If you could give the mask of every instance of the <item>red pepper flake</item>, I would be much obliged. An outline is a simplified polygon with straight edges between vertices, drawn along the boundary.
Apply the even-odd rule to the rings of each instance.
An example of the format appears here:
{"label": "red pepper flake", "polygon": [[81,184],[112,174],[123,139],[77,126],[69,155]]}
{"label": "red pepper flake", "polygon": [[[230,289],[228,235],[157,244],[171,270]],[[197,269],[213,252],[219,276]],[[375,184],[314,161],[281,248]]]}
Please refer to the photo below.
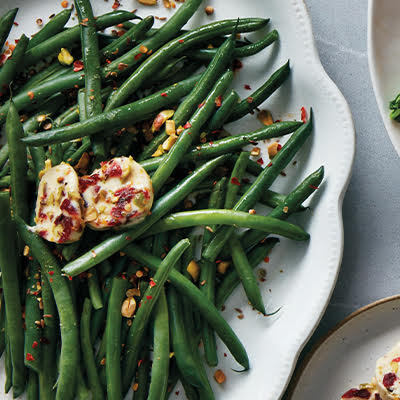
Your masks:
{"label": "red pepper flake", "polygon": [[240,186],[240,182],[238,178],[236,177],[232,177],[231,182],[231,183],[235,185]]}
{"label": "red pepper flake", "polygon": [[253,99],[254,101],[253,97],[249,97],[245,100],[250,104],[253,103]]}
{"label": "red pepper flake", "polygon": [[138,367],[140,367],[143,362],[143,359],[140,359],[138,362]]}
{"label": "red pepper flake", "polygon": [[168,97],[167,93],[166,92],[162,92],[161,95],[163,97]]}
{"label": "red pepper flake", "polygon": [[38,347],[39,343],[36,341],[35,340],[32,344],[32,348],[34,349]]}
{"label": "red pepper flake", "polygon": [[277,151],[280,151],[282,149],[282,145],[280,144],[278,144],[277,149]]}
{"label": "red pepper flake", "polygon": [[256,161],[259,165],[263,165],[264,163],[263,159],[261,158],[260,158]]}
{"label": "red pepper flake", "polygon": [[400,362],[400,357],[396,357],[398,358],[395,358],[391,361],[394,362]]}
{"label": "red pepper flake", "polygon": [[192,127],[192,125],[189,121],[184,125],[184,129],[188,129]]}
{"label": "red pepper flake", "polygon": [[120,2],[117,0],[115,0],[113,6],[112,4],[112,9],[118,9],[120,6]]}
{"label": "red pepper flake", "polygon": [[15,22],[12,23],[16,26],[19,26],[19,23]]}
{"label": "red pepper flake", "polygon": [[156,286],[156,284],[154,280],[152,278],[149,283],[150,287],[152,287]]}
{"label": "red pepper flake", "polygon": [[180,392],[179,391],[179,390],[175,392],[175,395],[178,396]]}
{"label": "red pepper flake", "polygon": [[73,67],[74,72],[78,72],[84,69],[84,65],[82,61],[78,60],[77,60],[73,62],[74,69]]}
{"label": "red pepper flake", "polygon": [[32,101],[34,98],[34,92],[30,91],[28,92],[28,96]]}
{"label": "red pepper flake", "polygon": [[269,263],[270,259],[267,255],[264,259],[265,264],[266,263]]}
{"label": "red pepper flake", "polygon": [[151,295],[147,295],[146,298],[146,299],[151,300],[153,297]]}
{"label": "red pepper flake", "polygon": [[267,166],[267,167],[271,167],[273,165],[271,161]]}
{"label": "red pepper flake", "polygon": [[249,90],[251,90],[251,86],[247,84],[245,84],[244,87],[244,89]]}
{"label": "red pepper flake", "polygon": [[180,39],[178,42],[182,44],[183,42],[184,44],[184,39]]}
{"label": "red pepper flake", "polygon": [[119,63],[118,66],[118,70],[122,71],[125,70],[128,66],[128,64],[124,63]]}
{"label": "red pepper flake", "polygon": [[137,60],[138,60],[142,57],[143,53],[139,53],[135,55],[134,59]]}
{"label": "red pepper flake", "polygon": [[204,102],[203,102],[199,104],[198,107],[199,109],[203,107],[204,106]]}
{"label": "red pepper flake", "polygon": [[53,281],[53,279],[51,277],[49,281],[51,284]]}
{"label": "red pepper flake", "polygon": [[29,361],[35,361],[35,359],[31,353],[27,353],[26,356],[26,360]]}
{"label": "red pepper flake", "polygon": [[215,103],[217,107],[220,107],[222,104],[222,97],[221,95],[219,96],[215,99]]}
{"label": "red pepper flake", "polygon": [[234,59],[233,62],[233,70],[235,71],[239,70],[243,67],[243,63],[238,59]]}
{"label": "red pepper flake", "polygon": [[218,264],[222,262],[222,260],[216,260],[215,263]]}
{"label": "red pepper flake", "polygon": [[68,278],[71,282],[73,279],[73,277],[72,276],[68,276]]}
{"label": "red pepper flake", "polygon": [[223,354],[225,358],[226,356],[227,358],[227,354],[226,353]]}
{"label": "red pepper flake", "polygon": [[[313,185],[309,185],[309,187],[315,190],[318,190],[320,188],[318,187]],[[397,362],[400,362],[400,358],[398,359],[399,361]]]}
{"label": "red pepper flake", "polygon": [[306,123],[307,121],[307,112],[305,108],[303,106],[301,109],[301,121],[302,119],[303,123]]}
{"label": "red pepper flake", "polygon": [[54,274],[54,271],[50,271],[47,273],[51,276],[55,275]]}

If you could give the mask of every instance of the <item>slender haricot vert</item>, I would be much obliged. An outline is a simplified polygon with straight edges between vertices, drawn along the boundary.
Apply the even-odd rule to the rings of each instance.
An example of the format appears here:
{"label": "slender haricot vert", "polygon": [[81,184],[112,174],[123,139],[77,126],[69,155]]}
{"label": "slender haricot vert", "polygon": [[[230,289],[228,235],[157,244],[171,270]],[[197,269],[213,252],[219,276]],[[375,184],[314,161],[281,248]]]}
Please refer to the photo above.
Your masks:
{"label": "slender haricot vert", "polygon": [[8,11],[0,17],[0,49],[2,49],[5,43],[15,20],[18,10],[18,8],[15,8]]}
{"label": "slender haricot vert", "polygon": [[170,271],[190,244],[189,240],[183,239],[173,247],[161,263],[159,268],[155,274],[152,280],[155,283],[149,287],[144,294],[134,321],[129,331],[122,361],[123,377],[122,381],[123,387],[123,392],[126,393],[129,388],[130,383],[135,373],[139,353],[140,343],[143,337],[149,318],[167,279]]}
{"label": "slender haricot vert", "polygon": [[72,8],[64,10],[57,14],[46,24],[39,30],[33,35],[28,46],[28,50],[38,45],[46,40],[51,38],[61,32],[67,23],[70,18],[72,12]]}
{"label": "slender haricot vert", "polygon": [[[264,190],[268,189],[279,174],[289,163],[297,152],[305,142],[312,132],[313,124],[313,114],[311,109],[309,120],[296,131],[285,144],[270,163],[266,167],[249,188],[242,196],[233,209],[238,210],[247,211],[255,205]],[[219,253],[226,243],[235,229],[231,227],[222,227],[214,236],[210,244],[207,248],[204,254],[205,258],[211,261],[215,261]]]}
{"label": "slender haricot vert", "polygon": [[22,314],[22,308],[20,298],[20,287],[18,273],[18,264],[17,251],[18,245],[15,227],[11,219],[10,199],[8,192],[0,192],[0,238],[0,262],[2,270],[2,286],[6,312],[6,335],[8,344],[6,354],[10,359],[12,366],[12,378],[7,380],[13,385],[13,397],[18,397],[24,392],[26,381],[26,371],[24,363],[24,336]]}
{"label": "slender haricot vert", "polygon": [[40,264],[42,271],[49,283],[53,293],[57,307],[60,320],[61,336],[63,345],[61,349],[59,369],[59,376],[57,382],[57,387],[56,400],[65,400],[74,398],[71,389],[75,386],[76,368],[79,358],[79,332],[77,320],[73,305],[71,292],[68,287],[66,279],[62,274],[55,256],[51,253],[41,238],[31,231],[28,225],[18,216],[15,219],[18,231],[22,239],[29,247],[34,257]]}

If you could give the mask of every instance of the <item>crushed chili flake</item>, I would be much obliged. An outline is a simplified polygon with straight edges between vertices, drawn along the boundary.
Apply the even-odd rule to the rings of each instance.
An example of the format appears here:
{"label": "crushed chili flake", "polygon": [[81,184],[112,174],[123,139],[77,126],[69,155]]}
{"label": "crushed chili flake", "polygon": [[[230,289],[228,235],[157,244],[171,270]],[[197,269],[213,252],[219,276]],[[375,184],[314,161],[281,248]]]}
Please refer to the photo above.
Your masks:
{"label": "crushed chili flake", "polygon": [[253,97],[248,97],[246,100],[249,104],[253,103],[254,100]]}
{"label": "crushed chili flake", "polygon": [[142,57],[143,53],[139,53],[135,55],[134,59],[137,60],[138,60]]}
{"label": "crushed chili flake", "polygon": [[256,161],[259,165],[263,165],[264,163],[263,159],[261,158],[260,158]]}
{"label": "crushed chili flake", "polygon": [[151,300],[153,297],[151,295],[147,295],[146,298],[146,299]]}
{"label": "crushed chili flake", "polygon": [[31,353],[27,353],[26,356],[26,360],[29,361],[35,361],[35,359]]}
{"label": "crushed chili flake", "polygon": [[163,97],[168,97],[167,93],[166,92],[162,92],[161,95]]}
{"label": "crushed chili flake", "polygon": [[238,59],[234,59],[233,62],[233,70],[235,71],[239,70],[243,67],[243,63]]}
{"label": "crushed chili flake", "polygon": [[152,287],[156,286],[156,283],[152,278],[149,283],[150,287]]}
{"label": "crushed chili flake", "polygon": [[54,271],[50,271],[47,273],[51,276],[55,275],[54,274]]}
{"label": "crushed chili flake", "polygon": [[180,39],[178,42],[182,44],[183,42],[184,44],[184,39]]}
{"label": "crushed chili flake", "polygon": [[244,89],[249,90],[251,90],[251,86],[249,84],[245,84],[244,87]]}
{"label": "crushed chili flake", "polygon": [[73,62],[74,69],[73,67],[74,72],[78,72],[84,69],[84,65],[82,61],[78,60],[77,60]]}
{"label": "crushed chili flake", "polygon": [[120,6],[120,2],[117,0],[115,0],[113,6],[112,4],[112,9],[118,9]]}
{"label": "crushed chili flake", "polygon": [[236,177],[232,177],[231,179],[231,183],[234,185],[240,186],[240,182],[238,178]]}
{"label": "crushed chili flake", "polygon": [[199,104],[198,107],[198,108],[202,108],[204,106],[204,102],[203,102]]}
{"label": "crushed chili flake", "polygon": [[14,22],[12,23],[16,26],[19,26],[19,23],[18,22]]}
{"label": "crushed chili flake", "polygon": [[221,95],[219,96],[215,99],[215,103],[217,107],[220,107],[222,104],[222,97]]}
{"label": "crushed chili flake", "polygon": [[128,66],[128,65],[129,64],[123,63],[122,62],[118,64],[118,70],[122,71],[126,69]]}
{"label": "crushed chili flake", "polygon": [[35,340],[32,344],[32,348],[34,349],[38,347],[39,343],[36,341]]}
{"label": "crushed chili flake", "polygon": [[189,121],[184,125],[184,129],[188,129],[192,127],[192,125]]}
{"label": "crushed chili flake", "polygon": [[302,119],[303,123],[306,123],[307,121],[307,112],[304,106],[303,108],[302,106],[301,111],[301,121]]}
{"label": "crushed chili flake", "polygon": [[320,188],[318,187],[313,185],[309,185],[309,187],[315,190],[318,190]]}
{"label": "crushed chili flake", "polygon": [[34,92],[30,91],[28,92],[28,96],[32,101],[34,98]]}
{"label": "crushed chili flake", "polygon": [[273,165],[271,161],[267,166],[267,167],[271,167]]}

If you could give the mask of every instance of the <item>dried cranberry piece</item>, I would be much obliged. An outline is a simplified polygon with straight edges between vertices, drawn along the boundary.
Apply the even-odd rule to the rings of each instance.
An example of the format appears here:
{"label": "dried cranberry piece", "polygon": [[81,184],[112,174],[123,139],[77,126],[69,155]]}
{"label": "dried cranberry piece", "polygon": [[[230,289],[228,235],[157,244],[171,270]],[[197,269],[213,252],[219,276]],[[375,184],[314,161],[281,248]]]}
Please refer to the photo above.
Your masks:
{"label": "dried cranberry piece", "polygon": [[60,209],[65,211],[69,213],[71,215],[77,215],[78,213],[74,206],[72,205],[70,200],[65,198],[61,204]]}
{"label": "dried cranberry piece", "polygon": [[392,387],[394,383],[397,379],[397,375],[391,372],[386,374],[385,374],[383,378],[383,385],[387,388],[388,388]]}
{"label": "dried cranberry piece", "polygon": [[344,399],[358,398],[363,399],[370,399],[371,393],[368,389],[351,389],[345,393],[342,397]]}

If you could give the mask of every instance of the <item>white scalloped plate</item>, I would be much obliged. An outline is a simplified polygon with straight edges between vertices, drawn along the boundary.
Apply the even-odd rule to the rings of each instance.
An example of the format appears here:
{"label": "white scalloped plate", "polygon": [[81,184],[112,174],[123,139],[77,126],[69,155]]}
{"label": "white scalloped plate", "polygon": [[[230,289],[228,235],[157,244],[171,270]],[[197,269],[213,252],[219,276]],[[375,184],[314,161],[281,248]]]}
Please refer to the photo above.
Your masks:
{"label": "white scalloped plate", "polygon": [[389,116],[389,102],[394,99],[400,91],[400,71],[398,67],[398,60],[400,56],[400,28],[397,18],[400,12],[400,2],[396,0],[369,0],[368,31],[368,56],[371,78],[376,99],[384,124],[394,147],[400,156],[400,123],[392,120]]}
{"label": "white scalloped plate", "polygon": [[[227,382],[219,387],[212,378],[213,369],[210,374],[217,398],[277,400],[282,394],[291,376],[299,353],[317,325],[329,301],[339,271],[343,249],[342,200],[350,177],[355,148],[355,136],[351,114],[345,99],[323,69],[314,43],[310,20],[304,3],[300,0],[279,0],[225,1],[209,0],[202,5],[212,4],[215,8],[214,16],[207,17],[202,9],[197,13],[191,25],[203,23],[217,19],[251,16],[271,18],[270,26],[279,30],[281,41],[258,55],[244,60],[244,68],[237,74],[236,87],[242,96],[248,96],[250,92],[244,89],[244,84],[251,84],[253,89],[261,85],[274,70],[290,59],[293,70],[291,78],[262,106],[271,110],[275,118],[300,118],[300,107],[315,107],[315,133],[296,157],[297,164],[286,168],[287,176],[279,179],[273,188],[286,192],[319,166],[324,165],[326,172],[325,182],[311,201],[312,210],[297,217],[297,221],[311,233],[310,243],[297,243],[284,240],[271,254],[269,264],[264,265],[268,272],[267,281],[261,285],[268,312],[283,307],[275,317],[266,318],[260,317],[248,306],[242,291],[238,290],[226,305],[223,315],[231,324],[248,351],[251,363],[251,371],[239,374],[230,370],[238,367],[223,344],[218,342],[221,369],[227,374]],[[29,33],[34,31],[36,18],[41,17],[46,21],[50,14],[61,9],[59,1],[43,0],[35,2],[2,0],[0,11],[8,7],[22,6],[17,20],[20,24],[13,34],[13,38],[20,34],[22,28]],[[251,116],[230,127],[231,132],[249,131],[261,127],[255,116]],[[139,6],[139,14],[171,15],[172,10],[165,10],[161,5],[154,8]],[[94,1],[97,13],[111,10],[112,0],[107,3]],[[136,8],[139,4],[130,0],[122,0],[122,6],[128,9]],[[239,320],[234,307],[242,308],[245,319]],[[261,144],[265,155],[266,144]]]}
{"label": "white scalloped plate", "polygon": [[[400,295],[382,299],[366,306],[354,312],[340,323],[312,349],[296,373],[291,383],[290,392],[287,400],[307,400],[320,398],[323,389],[323,400],[338,400],[342,394],[351,388],[356,387],[361,383],[370,382],[375,372],[375,364],[377,359],[385,354],[399,341],[400,333],[400,327],[398,323],[400,315]],[[324,382],[324,386],[316,384],[315,382]]]}

